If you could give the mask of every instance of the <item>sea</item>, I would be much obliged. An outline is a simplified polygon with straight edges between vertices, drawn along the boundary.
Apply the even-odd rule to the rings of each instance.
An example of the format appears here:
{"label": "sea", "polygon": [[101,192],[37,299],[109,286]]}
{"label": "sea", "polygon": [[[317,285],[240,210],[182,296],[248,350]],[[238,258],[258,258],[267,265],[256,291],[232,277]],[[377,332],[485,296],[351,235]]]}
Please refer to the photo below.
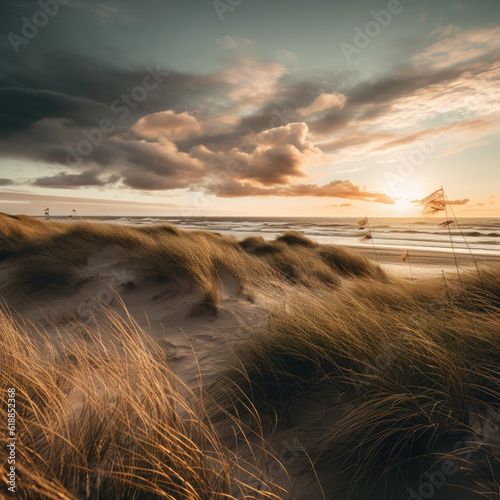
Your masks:
{"label": "sea", "polygon": [[[379,247],[406,249],[430,249],[438,251],[449,252],[453,248],[459,252],[467,252],[469,247],[474,253],[500,255],[500,218],[462,218],[456,223],[444,228],[439,226],[443,219],[433,217],[395,218],[369,218],[369,226],[373,240],[363,244],[360,240],[368,231],[359,229],[357,225],[359,218],[323,217],[182,217],[176,216],[154,217],[142,217],[97,216],[83,218],[90,221],[141,226],[166,223],[175,225],[184,230],[205,230],[233,236],[241,239],[254,235],[259,235],[270,241],[287,231],[300,231],[306,236],[320,243],[335,244],[352,246],[375,245]],[[52,216],[50,220],[81,220],[80,216],[73,219]]]}

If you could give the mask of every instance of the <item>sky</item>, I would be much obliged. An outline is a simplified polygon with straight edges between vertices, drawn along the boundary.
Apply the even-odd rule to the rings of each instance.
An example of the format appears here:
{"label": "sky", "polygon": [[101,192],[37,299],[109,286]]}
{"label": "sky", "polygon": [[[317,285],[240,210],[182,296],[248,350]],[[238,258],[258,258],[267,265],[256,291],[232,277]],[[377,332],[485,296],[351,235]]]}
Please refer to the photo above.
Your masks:
{"label": "sky", "polygon": [[80,215],[331,216],[419,216],[419,200],[442,186],[457,215],[475,217],[500,216],[500,85],[500,2],[496,0],[352,0],[140,0],[59,0],[7,1],[0,5],[0,212],[40,215],[49,207],[52,215],[69,215],[74,208]]}

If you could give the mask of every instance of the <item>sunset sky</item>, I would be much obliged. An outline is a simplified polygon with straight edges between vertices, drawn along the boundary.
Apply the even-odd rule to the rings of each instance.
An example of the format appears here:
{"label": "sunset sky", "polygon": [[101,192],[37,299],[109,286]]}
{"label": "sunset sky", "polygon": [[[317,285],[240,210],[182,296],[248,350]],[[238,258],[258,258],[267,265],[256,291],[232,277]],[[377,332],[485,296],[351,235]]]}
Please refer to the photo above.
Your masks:
{"label": "sunset sky", "polygon": [[349,2],[334,0],[180,0],[104,1],[45,0],[2,2],[0,55],[0,212],[40,215],[47,206],[53,215],[68,215],[73,208],[83,215],[354,216],[404,216],[420,214],[416,201],[443,185],[457,213],[463,216],[500,216],[500,2],[496,0],[439,1],[431,0],[360,0]]}

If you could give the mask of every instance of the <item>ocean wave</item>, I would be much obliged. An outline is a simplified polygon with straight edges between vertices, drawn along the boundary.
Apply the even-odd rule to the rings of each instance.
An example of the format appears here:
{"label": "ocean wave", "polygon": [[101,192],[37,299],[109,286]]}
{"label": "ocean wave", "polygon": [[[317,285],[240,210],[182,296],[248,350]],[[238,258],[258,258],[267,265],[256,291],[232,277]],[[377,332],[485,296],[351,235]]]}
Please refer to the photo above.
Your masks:
{"label": "ocean wave", "polygon": [[403,229],[399,230],[395,229],[393,230],[387,231],[387,233],[391,233],[416,234],[435,234],[432,232],[426,231],[422,231],[410,229]]}
{"label": "ocean wave", "polygon": [[454,236],[463,236],[461,235],[468,237],[500,237],[500,234],[496,233],[488,233],[486,234],[478,231],[474,231],[462,232],[453,231],[451,234]]}

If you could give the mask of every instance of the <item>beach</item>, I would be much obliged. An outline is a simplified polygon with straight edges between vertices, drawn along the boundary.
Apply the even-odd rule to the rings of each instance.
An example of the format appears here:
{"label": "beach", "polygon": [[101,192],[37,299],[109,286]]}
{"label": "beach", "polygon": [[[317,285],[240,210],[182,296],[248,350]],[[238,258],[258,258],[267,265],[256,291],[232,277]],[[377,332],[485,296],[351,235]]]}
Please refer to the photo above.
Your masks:
{"label": "beach", "polygon": [[455,257],[456,257],[459,267],[465,271],[469,271],[475,267],[475,262],[479,265],[484,266],[497,265],[500,261],[500,256],[493,254],[474,254],[474,260],[469,253],[460,252],[455,255],[448,249],[420,249],[416,248],[409,251],[403,262],[404,250],[397,248],[378,248],[374,249],[370,246],[347,247],[347,248],[374,261],[378,260],[384,268],[401,276],[405,276],[411,278],[412,274],[415,278],[427,276],[435,274],[439,274],[443,271],[456,274],[456,266]]}
{"label": "beach", "polygon": [[[221,498],[228,493],[240,498],[298,499],[361,498],[369,490],[372,499],[398,499],[429,490],[425,473],[440,474],[444,456],[456,470],[436,489],[437,498],[494,498],[485,469],[475,477],[469,471],[481,467],[481,450],[497,444],[477,427],[494,420],[497,348],[499,293],[498,255],[460,253],[458,274],[453,252],[411,248],[403,261],[401,248],[320,244],[298,231],[287,231],[272,239],[253,234],[240,238],[194,228],[185,230],[173,225],[40,220],[1,214],[0,293],[4,304],[2,316],[3,384],[14,385],[24,404],[18,416],[19,449],[32,472],[22,469],[26,489],[36,487],[48,497],[51,488],[68,497],[82,487],[90,499],[103,480],[110,492],[141,491],[160,499],[160,491],[191,498]],[[473,432],[483,448],[473,448],[469,467],[462,455]],[[64,451],[66,472],[60,474],[61,466],[51,449]],[[51,411],[34,405],[41,390]],[[96,445],[108,450],[93,458],[87,447]],[[122,482],[122,474],[137,474],[132,484]],[[90,481],[85,482],[80,466],[91,471]],[[82,466],[74,453],[89,453]],[[185,494],[185,483],[194,493]],[[62,432],[66,441],[55,438]]]}

